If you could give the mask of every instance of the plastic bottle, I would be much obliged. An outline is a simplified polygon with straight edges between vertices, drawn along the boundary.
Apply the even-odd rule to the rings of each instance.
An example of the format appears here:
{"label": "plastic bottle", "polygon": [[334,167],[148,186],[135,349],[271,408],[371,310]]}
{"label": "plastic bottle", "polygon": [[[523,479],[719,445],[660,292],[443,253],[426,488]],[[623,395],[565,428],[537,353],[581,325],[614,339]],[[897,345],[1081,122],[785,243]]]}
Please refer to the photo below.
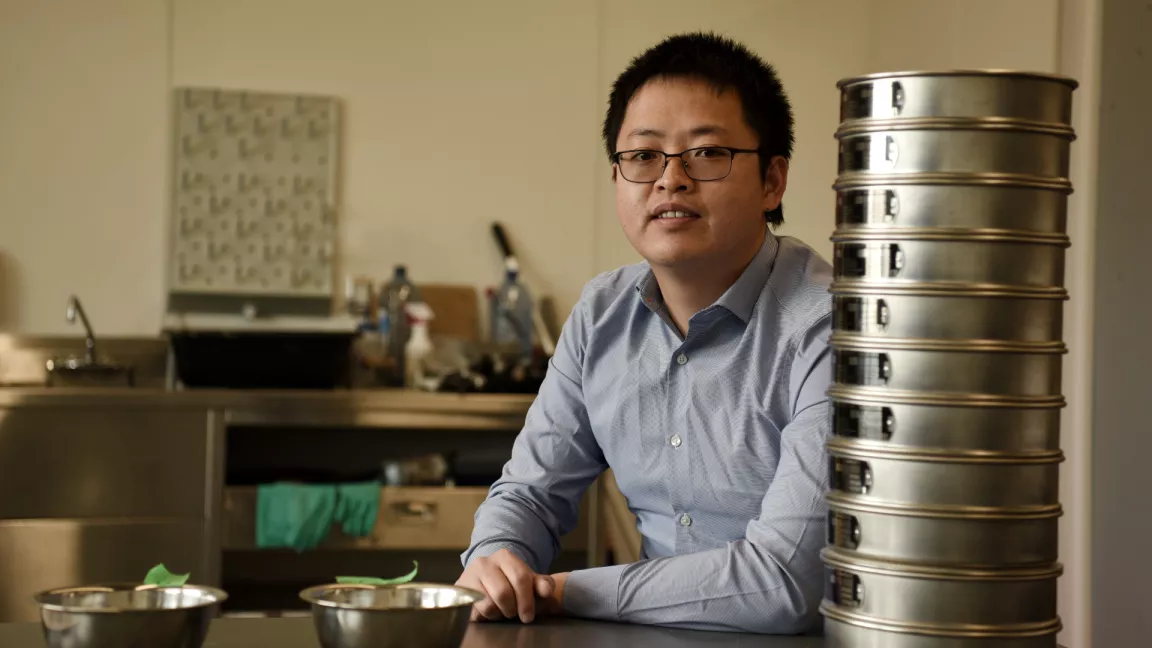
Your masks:
{"label": "plastic bottle", "polygon": [[424,303],[414,302],[407,305],[406,312],[409,321],[411,334],[405,348],[405,386],[411,388],[419,388],[423,386],[426,378],[425,361],[432,352],[433,347],[428,328],[428,323],[434,316],[432,310]]}
{"label": "plastic bottle", "polygon": [[533,311],[532,298],[526,287],[519,281],[517,269],[509,268],[503,283],[493,296],[491,306],[491,341],[498,352],[511,360],[530,360],[533,349]]}
{"label": "plastic bottle", "polygon": [[405,265],[396,265],[392,279],[381,289],[379,301],[379,316],[381,333],[387,338],[388,356],[394,368],[386,382],[393,386],[403,386],[405,375],[405,349],[411,333],[407,315],[407,304],[421,301],[419,290],[409,279]]}

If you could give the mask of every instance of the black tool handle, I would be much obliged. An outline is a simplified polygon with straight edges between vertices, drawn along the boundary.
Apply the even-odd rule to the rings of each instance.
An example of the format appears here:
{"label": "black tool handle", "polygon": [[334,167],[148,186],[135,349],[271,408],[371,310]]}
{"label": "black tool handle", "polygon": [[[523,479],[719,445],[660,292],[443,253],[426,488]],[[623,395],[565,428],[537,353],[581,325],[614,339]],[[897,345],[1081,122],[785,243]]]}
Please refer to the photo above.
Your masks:
{"label": "black tool handle", "polygon": [[503,227],[500,223],[494,222],[492,226],[492,231],[497,243],[506,259],[514,256]]}

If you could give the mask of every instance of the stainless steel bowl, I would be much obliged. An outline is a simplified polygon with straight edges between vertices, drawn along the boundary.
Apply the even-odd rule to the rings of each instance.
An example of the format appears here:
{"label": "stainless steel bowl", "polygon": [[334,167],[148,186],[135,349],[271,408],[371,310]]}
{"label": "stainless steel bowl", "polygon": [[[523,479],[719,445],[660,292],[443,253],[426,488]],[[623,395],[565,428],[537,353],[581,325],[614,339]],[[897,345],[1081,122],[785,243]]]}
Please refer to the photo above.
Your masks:
{"label": "stainless steel bowl", "polygon": [[945,631],[923,624],[899,624],[852,614],[837,608],[826,601],[821,605],[821,612],[825,617],[825,647],[830,648],[1057,648],[1057,633],[1063,628],[1058,619],[1049,625],[1019,630],[991,630]]}
{"label": "stainless steel bowl", "polygon": [[317,634],[322,648],[459,648],[467,629],[472,606],[483,599],[481,592],[453,586],[425,583],[409,583],[393,586],[349,585],[332,584],[309,588],[300,592],[300,597],[311,604]]}
{"label": "stainless steel bowl", "polygon": [[1063,285],[1065,253],[1069,240],[1063,235],[966,234],[903,231],[899,232],[856,232],[834,235],[834,275],[837,282],[847,287],[853,282],[868,282],[897,287],[911,284],[996,286],[1022,288],[1059,288]]}
{"label": "stainless steel bowl", "polygon": [[918,450],[899,452],[862,447],[841,438],[832,438],[826,444],[830,459],[831,491],[854,495],[863,501],[908,509],[931,509],[943,512],[988,513],[993,509],[1003,513],[1032,513],[1049,509],[1059,503],[1059,464],[1064,459],[1061,451],[1040,452],[1027,455],[997,455],[985,452],[953,453]]}
{"label": "stainless steel bowl", "polygon": [[841,126],[835,135],[839,141],[839,171],[841,181],[878,175],[899,174],[971,173],[990,174],[1001,178],[1025,181],[1067,179],[1069,169],[1069,148],[1075,134],[1068,127],[986,120],[924,119],[898,119]]}
{"label": "stainless steel bowl", "polygon": [[972,512],[943,512],[928,508],[888,506],[843,493],[832,492],[827,495],[830,510],[828,521],[828,546],[839,548],[848,559],[866,558],[942,566],[989,568],[1045,565],[1056,561],[1058,553],[1058,523],[1062,507],[1056,505],[1030,513]]}
{"label": "stainless steel bowl", "polygon": [[1071,123],[1072,92],[1078,85],[1073,79],[1051,75],[997,70],[956,70],[939,72],[893,72],[843,79],[837,85],[841,92],[840,121],[847,121],[904,117],[975,117],[1008,118],[1067,125]]}
{"label": "stainless steel bowl", "polygon": [[865,559],[851,559],[838,549],[825,547],[821,555],[827,567],[826,596],[828,607],[861,617],[910,626],[930,627],[939,632],[1040,630],[1058,624],[1057,605],[1057,581],[1062,572],[1060,564],[1034,568],[984,570],[961,568],[948,568],[894,563]]}
{"label": "stainless steel bowl", "polygon": [[177,587],[158,587],[135,584],[110,584],[55,589],[39,593],[35,597],[41,608],[41,620],[47,645],[51,648],[200,648],[221,602],[227,599],[227,594],[219,589],[196,585]]}
{"label": "stainless steel bowl", "polygon": [[914,287],[904,290],[875,290],[846,288],[841,284],[834,284],[831,289],[833,296],[833,329],[837,332],[881,338],[912,338],[958,340],[993,340],[1019,342],[1059,342],[1062,338],[1062,320],[1064,301],[1060,296],[1037,295],[1025,292],[941,293]]}
{"label": "stainless steel bowl", "polygon": [[837,334],[832,336],[834,381],[840,386],[867,388],[875,394],[896,397],[916,391],[925,397],[938,393],[956,396],[987,396],[1009,400],[1050,399],[1061,395],[1061,365],[1063,344],[1011,344],[1007,343],[856,338]]}
{"label": "stainless steel bowl", "polygon": [[1068,183],[1064,181],[1005,182],[967,175],[926,177],[921,176],[890,176],[851,182],[837,182],[836,224],[838,232],[920,229],[962,230],[972,232],[1012,232],[1048,234],[1066,233]]}
{"label": "stainless steel bowl", "polygon": [[837,438],[854,441],[858,446],[880,450],[905,450],[928,449],[1019,454],[1054,451],[1059,449],[1062,399],[1029,403],[1001,403],[973,402],[962,399],[927,399],[917,394],[881,397],[849,387],[833,386],[828,393],[832,403],[832,433]]}

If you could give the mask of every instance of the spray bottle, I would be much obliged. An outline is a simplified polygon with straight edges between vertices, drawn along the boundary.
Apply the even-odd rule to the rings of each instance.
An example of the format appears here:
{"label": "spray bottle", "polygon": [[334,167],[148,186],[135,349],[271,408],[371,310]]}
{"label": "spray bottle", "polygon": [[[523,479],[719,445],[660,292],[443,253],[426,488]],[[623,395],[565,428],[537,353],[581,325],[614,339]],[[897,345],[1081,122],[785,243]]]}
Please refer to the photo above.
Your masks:
{"label": "spray bottle", "polygon": [[411,333],[404,349],[405,367],[404,386],[410,388],[421,388],[425,383],[427,378],[425,369],[428,356],[433,352],[433,346],[427,325],[434,317],[434,313],[427,304],[420,302],[409,302],[405,307],[407,318],[410,325]]}

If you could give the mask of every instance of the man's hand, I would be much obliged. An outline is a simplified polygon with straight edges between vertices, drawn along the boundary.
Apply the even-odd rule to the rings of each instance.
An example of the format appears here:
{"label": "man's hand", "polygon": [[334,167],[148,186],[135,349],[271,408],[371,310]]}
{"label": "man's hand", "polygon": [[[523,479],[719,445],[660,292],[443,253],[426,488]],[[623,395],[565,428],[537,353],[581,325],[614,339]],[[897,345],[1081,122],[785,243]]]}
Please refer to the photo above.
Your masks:
{"label": "man's hand", "polygon": [[[523,623],[532,623],[538,611],[546,613],[559,610],[559,598],[562,594],[563,582],[558,583],[552,576],[536,574],[529,566],[507,549],[502,549],[489,556],[475,559],[457,581],[456,585],[480,591],[486,598],[473,606],[471,617],[473,621],[484,619],[492,621],[519,617]],[[537,596],[541,599],[541,604],[537,606]]]}

